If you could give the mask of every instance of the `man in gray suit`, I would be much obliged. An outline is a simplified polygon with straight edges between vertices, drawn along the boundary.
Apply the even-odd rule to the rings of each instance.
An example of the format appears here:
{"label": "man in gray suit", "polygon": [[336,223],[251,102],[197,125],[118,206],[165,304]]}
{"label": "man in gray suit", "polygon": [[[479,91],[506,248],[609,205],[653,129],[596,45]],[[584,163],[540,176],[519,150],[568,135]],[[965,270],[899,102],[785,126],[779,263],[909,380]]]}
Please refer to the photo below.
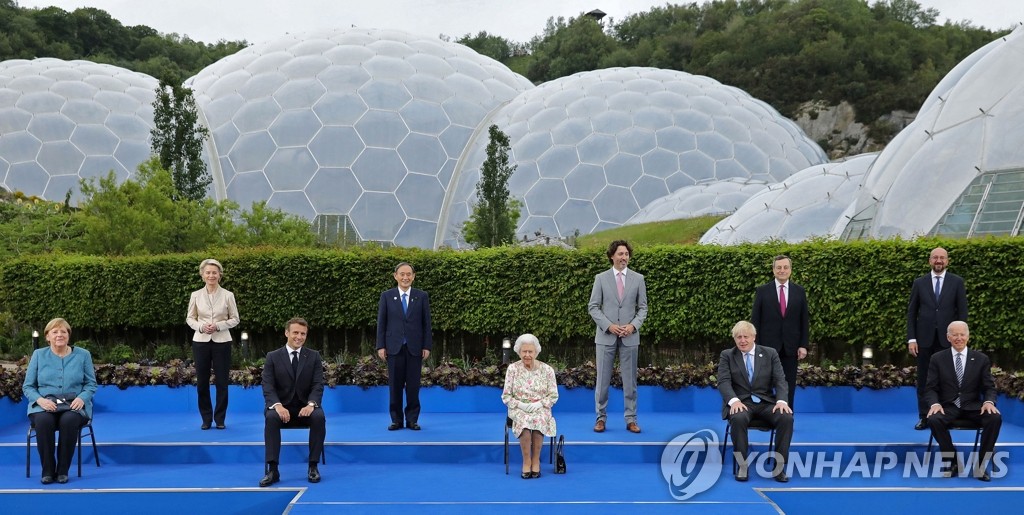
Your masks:
{"label": "man in gray suit", "polygon": [[732,330],[735,347],[722,351],[718,368],[718,388],[723,400],[722,417],[730,421],[735,463],[740,464],[735,477],[738,482],[748,480],[747,459],[748,444],[747,429],[752,420],[764,421],[776,429],[776,462],[774,478],[779,482],[788,482],[785,467],[793,431],[793,412],[787,403],[788,385],[778,353],[773,348],[762,345],[755,345],[756,330],[751,322],[739,321]]}
{"label": "man in gray suit", "polygon": [[609,246],[607,255],[612,265],[611,269],[596,275],[587,309],[596,324],[596,372],[595,399],[597,419],[594,428],[595,432],[604,432],[606,428],[606,410],[608,398],[608,390],[616,354],[618,350],[624,399],[626,430],[639,434],[641,430],[637,422],[637,360],[640,328],[647,315],[647,302],[646,287],[643,275],[626,268],[633,250],[625,240],[615,240]]}

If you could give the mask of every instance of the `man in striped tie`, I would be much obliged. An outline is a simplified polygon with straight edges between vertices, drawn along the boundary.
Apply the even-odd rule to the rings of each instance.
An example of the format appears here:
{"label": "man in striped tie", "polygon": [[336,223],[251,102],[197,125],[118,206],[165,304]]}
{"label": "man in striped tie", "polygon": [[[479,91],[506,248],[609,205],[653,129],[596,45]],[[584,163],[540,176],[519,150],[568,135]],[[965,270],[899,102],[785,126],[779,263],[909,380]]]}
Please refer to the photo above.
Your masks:
{"label": "man in striped tie", "polygon": [[955,449],[948,429],[955,421],[969,421],[980,425],[982,429],[980,456],[976,458],[973,476],[982,481],[991,481],[987,470],[1001,426],[1001,415],[995,404],[997,396],[989,358],[983,353],[968,349],[969,329],[966,322],[956,321],[949,324],[946,336],[952,347],[934,354],[929,363],[928,380],[924,398],[930,407],[927,413],[927,422],[938,445],[944,463],[949,463],[948,477],[955,477],[962,468],[955,456]]}

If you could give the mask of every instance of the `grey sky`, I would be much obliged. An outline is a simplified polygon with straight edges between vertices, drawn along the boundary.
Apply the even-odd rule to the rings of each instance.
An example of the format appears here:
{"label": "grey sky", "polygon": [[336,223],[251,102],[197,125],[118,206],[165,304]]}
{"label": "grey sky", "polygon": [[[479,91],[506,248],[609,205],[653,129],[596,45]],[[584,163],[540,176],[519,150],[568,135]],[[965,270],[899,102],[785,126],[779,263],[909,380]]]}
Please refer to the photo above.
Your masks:
{"label": "grey sky", "polygon": [[[454,38],[483,30],[523,43],[542,32],[548,17],[571,17],[596,8],[616,19],[665,4],[664,0],[383,0],[358,1],[348,0],[84,0],[18,0],[21,7],[57,6],[68,11],[85,6],[103,9],[126,25],[147,25],[163,33],[176,33],[203,42],[244,39],[259,44],[284,34],[327,28],[356,27],[395,29],[430,36],[445,34]],[[1024,0],[917,0],[922,6],[938,8],[941,14],[939,20],[971,20],[973,24],[990,28],[1006,28],[1024,22]]]}

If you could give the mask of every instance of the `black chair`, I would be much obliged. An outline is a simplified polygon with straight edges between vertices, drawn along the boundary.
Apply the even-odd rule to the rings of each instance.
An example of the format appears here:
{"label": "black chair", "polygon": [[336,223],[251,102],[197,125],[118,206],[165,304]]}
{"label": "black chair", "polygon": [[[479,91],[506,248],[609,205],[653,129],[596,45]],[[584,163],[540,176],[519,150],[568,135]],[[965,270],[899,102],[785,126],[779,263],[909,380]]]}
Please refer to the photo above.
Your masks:
{"label": "black chair", "polygon": [[[977,454],[983,429],[982,425],[971,420],[958,418],[953,421],[948,429],[953,430],[964,430],[968,431],[972,430],[976,431],[974,442],[972,448],[972,454]],[[934,440],[934,434],[929,431],[929,440],[925,457],[925,463],[927,464],[932,452]]]}
{"label": "black chair", "polygon": [[[764,432],[769,432],[768,459],[766,463],[770,466],[774,467],[774,444],[776,433],[776,429],[764,421],[759,419],[753,419],[748,426],[748,430],[753,429]],[[731,423],[727,418],[727,422],[721,448],[722,459],[724,465],[726,458],[726,454],[731,432]],[[738,472],[738,464],[734,456],[733,463],[733,475]]]}
{"label": "black chair", "polygon": [[[91,419],[87,419],[85,423],[79,429],[77,443],[77,450],[78,470],[77,468],[78,477],[82,477],[82,440],[83,436],[88,436],[91,441],[94,456],[97,467],[100,467],[100,461],[95,440]],[[26,477],[30,477],[31,465],[31,445],[32,439],[36,437],[36,433],[34,425],[30,419],[30,426],[27,433],[26,446]],[[84,434],[83,433],[87,428],[88,432]]]}
{"label": "black chair", "polygon": [[[513,423],[511,417],[506,417],[504,432],[504,456],[505,472],[507,476],[509,473],[509,453],[510,433]],[[553,455],[555,444],[555,437],[553,436],[549,438],[549,464],[553,464]]]}

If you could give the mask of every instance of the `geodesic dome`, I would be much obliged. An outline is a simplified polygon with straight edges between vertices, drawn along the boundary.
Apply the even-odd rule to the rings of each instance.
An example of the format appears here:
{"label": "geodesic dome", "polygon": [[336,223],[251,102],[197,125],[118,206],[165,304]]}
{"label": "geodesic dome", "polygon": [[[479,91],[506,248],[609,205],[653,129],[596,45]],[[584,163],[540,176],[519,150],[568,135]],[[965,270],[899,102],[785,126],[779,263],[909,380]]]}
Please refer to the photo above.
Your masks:
{"label": "geodesic dome", "polygon": [[684,187],[664,197],[654,200],[627,221],[625,225],[693,218],[706,215],[717,215],[733,213],[751,196],[766,189],[769,185],[762,180],[731,178],[721,181],[715,181]]}
{"label": "geodesic dome", "polygon": [[855,156],[843,161],[817,165],[801,171],[780,183],[769,185],[765,190],[752,196],[733,214],[720,221],[702,236],[700,244],[732,244],[778,240],[796,242],[816,237],[838,237],[846,225],[847,215],[867,170],[877,157],[877,152]]}
{"label": "geodesic dome", "polygon": [[879,156],[869,172],[844,234],[845,240],[866,237],[881,238],[894,236],[913,237],[926,234],[939,234],[962,237],[990,234],[1019,234],[1024,203],[1024,147],[1019,142],[1024,136],[1024,66],[1024,28],[1019,26],[1012,33],[979,49],[955,67],[929,95],[916,119],[895,137]]}
{"label": "geodesic dome", "polygon": [[114,66],[79,60],[68,61],[52,58],[0,61],[0,183],[9,190],[57,201],[62,201],[69,190],[76,201],[80,198],[79,179],[101,177],[113,169],[119,181],[129,178],[150,155],[149,138],[153,123],[152,104],[159,81],[150,76]]}
{"label": "geodesic dome", "polygon": [[[524,92],[499,110],[485,125],[495,124],[511,138],[511,161],[518,166],[509,183],[510,193],[524,202],[518,235],[537,231],[563,237],[578,231],[585,234],[625,224],[643,206],[678,189],[705,181],[735,178],[777,182],[808,166],[828,162],[824,152],[794,124],[763,102],[738,89],[708,78],[677,71],[648,68],[613,68],[580,73],[546,83]],[[486,129],[476,133],[458,176],[453,198],[445,210],[445,234],[439,234],[438,244],[460,245],[456,235],[470,214],[488,139]]]}
{"label": "geodesic dome", "polygon": [[503,65],[464,46],[394,30],[348,29],[291,35],[245,49],[210,66],[185,83],[192,88],[212,134],[214,191],[245,206],[264,199],[270,205],[312,220],[321,215],[340,215],[360,239],[423,247],[433,247],[440,211],[457,162],[474,132],[489,112],[533,85]]}

